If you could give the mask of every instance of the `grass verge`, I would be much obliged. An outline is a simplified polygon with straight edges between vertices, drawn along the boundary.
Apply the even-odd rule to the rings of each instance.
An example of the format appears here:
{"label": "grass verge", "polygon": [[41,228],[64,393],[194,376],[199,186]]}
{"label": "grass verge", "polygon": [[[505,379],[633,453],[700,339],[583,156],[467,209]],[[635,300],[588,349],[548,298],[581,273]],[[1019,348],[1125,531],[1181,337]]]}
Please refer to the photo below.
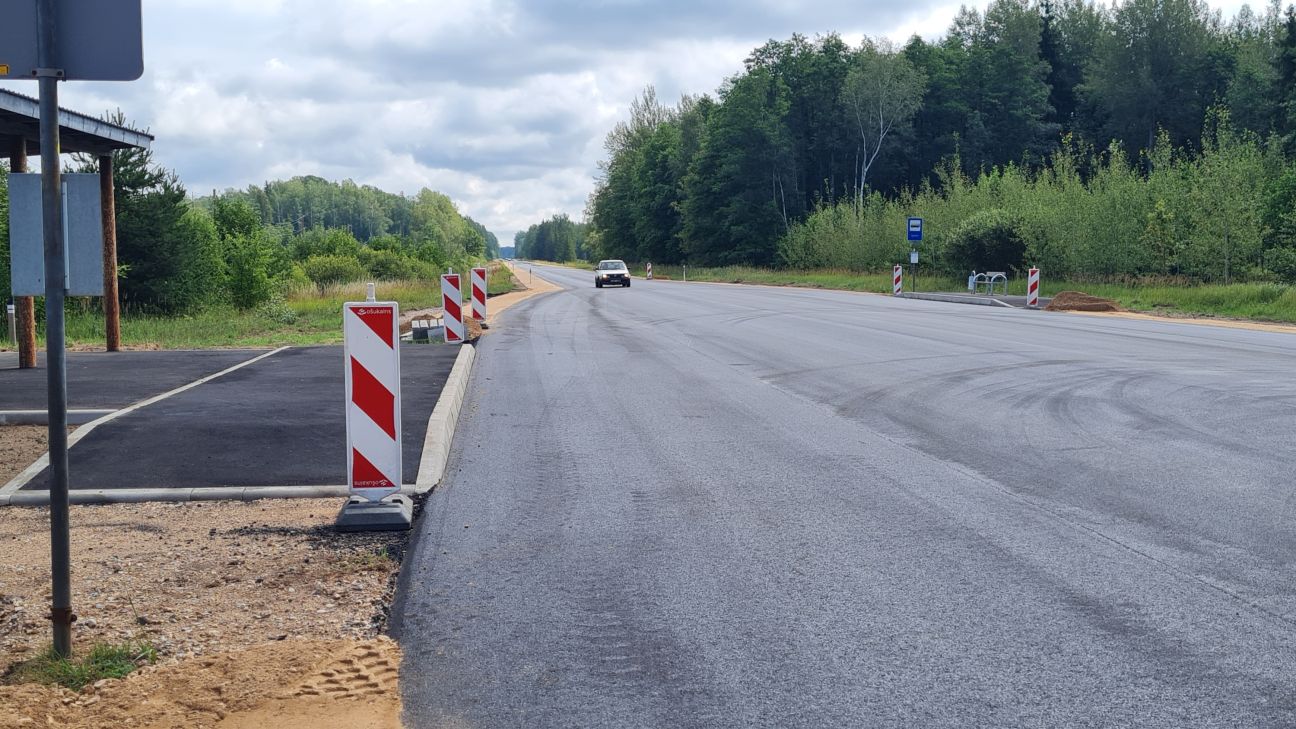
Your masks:
{"label": "grass verge", "polygon": [[123,678],[138,668],[156,662],[158,653],[151,644],[144,642],[132,642],[120,644],[97,644],[83,657],[62,658],[56,655],[52,646],[39,654],[10,668],[4,676],[4,682],[9,684],[36,683],[47,685],[58,685],[76,691],[99,680]]}
{"label": "grass verge", "polygon": [[[1123,308],[1133,311],[1183,316],[1231,318],[1296,324],[1296,286],[1271,283],[1198,284],[1182,282],[1170,283],[1157,279],[1124,282],[1058,281],[1045,278],[1041,282],[1041,294],[1047,297],[1063,291],[1079,291],[1117,301]],[[890,273],[859,273],[842,270],[795,271],[741,267],[702,268],[690,266],[687,271],[687,280],[831,289],[881,293],[891,293]],[[957,292],[966,290],[966,279],[922,274],[921,269],[918,278],[919,291]],[[680,280],[684,273],[682,266],[654,264],[654,276]],[[1024,277],[1009,282],[1009,294],[1024,295],[1026,286]],[[631,271],[640,277],[643,272],[642,265],[634,265]],[[912,281],[906,279],[905,286],[908,291]]]}
{"label": "grass verge", "polygon": [[[347,301],[363,301],[366,295],[364,282],[324,287],[306,286],[279,296],[253,310],[243,311],[227,306],[211,307],[190,315],[177,316],[125,315],[122,319],[122,339],[125,346],[138,348],[189,349],[221,347],[269,347],[291,345],[340,344],[342,337],[342,304]],[[390,281],[376,283],[378,300],[396,300],[402,310],[437,307],[442,303],[438,281]],[[102,346],[106,339],[103,316],[95,309],[69,312],[66,322],[68,346]],[[39,345],[44,346],[43,334]]]}

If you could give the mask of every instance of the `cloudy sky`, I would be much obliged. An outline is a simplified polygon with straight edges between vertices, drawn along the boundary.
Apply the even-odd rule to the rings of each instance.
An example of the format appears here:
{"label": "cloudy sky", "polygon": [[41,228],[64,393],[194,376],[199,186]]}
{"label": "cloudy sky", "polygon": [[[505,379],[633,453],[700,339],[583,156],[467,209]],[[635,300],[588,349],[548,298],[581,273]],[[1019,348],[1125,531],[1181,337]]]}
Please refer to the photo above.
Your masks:
{"label": "cloudy sky", "polygon": [[[155,159],[176,170],[194,195],[305,174],[355,181],[408,195],[425,186],[442,191],[508,245],[515,231],[561,211],[579,219],[602,153],[602,140],[644,85],[653,84],[664,101],[686,93],[710,92],[739,69],[748,51],[770,38],[838,31],[854,44],[865,34],[902,40],[916,32],[930,38],[944,32],[960,3],[941,0],[283,0],[144,0],[146,73],[134,83],[65,83],[62,105],[94,115],[115,107],[157,136]],[[2,82],[0,86],[35,95],[34,83]],[[1231,15],[1241,2],[1212,0],[1211,4]]]}

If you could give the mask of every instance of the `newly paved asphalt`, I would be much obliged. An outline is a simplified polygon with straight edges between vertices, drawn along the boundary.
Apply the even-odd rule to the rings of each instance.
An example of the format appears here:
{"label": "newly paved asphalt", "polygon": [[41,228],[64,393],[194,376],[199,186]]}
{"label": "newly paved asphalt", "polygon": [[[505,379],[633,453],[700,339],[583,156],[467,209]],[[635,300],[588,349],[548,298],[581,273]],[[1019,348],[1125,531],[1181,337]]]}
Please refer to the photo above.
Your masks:
{"label": "newly paved asphalt", "polygon": [[[68,352],[66,374],[69,408],[117,409],[170,390],[263,354],[265,350],[229,349],[225,350],[93,352]],[[17,352],[0,352],[0,410],[47,409],[47,373],[44,351],[38,353],[36,369],[19,369]]]}
{"label": "newly paved asphalt", "polygon": [[594,289],[588,273],[552,269],[545,274],[569,288],[514,307],[483,340],[445,484],[429,502],[404,576],[394,626],[405,652],[404,703],[409,727],[1273,727],[1296,726],[1296,459],[1296,335],[960,305],[821,291],[639,281],[631,289]]}
{"label": "newly paved asphalt", "polygon": [[[204,488],[227,486],[281,486],[345,484],[346,454],[344,356],[340,345],[288,349],[99,426],[69,450],[70,485],[71,489]],[[414,483],[428,421],[459,350],[455,345],[404,345],[401,351],[403,481]],[[22,490],[48,490],[48,469],[35,476]]]}

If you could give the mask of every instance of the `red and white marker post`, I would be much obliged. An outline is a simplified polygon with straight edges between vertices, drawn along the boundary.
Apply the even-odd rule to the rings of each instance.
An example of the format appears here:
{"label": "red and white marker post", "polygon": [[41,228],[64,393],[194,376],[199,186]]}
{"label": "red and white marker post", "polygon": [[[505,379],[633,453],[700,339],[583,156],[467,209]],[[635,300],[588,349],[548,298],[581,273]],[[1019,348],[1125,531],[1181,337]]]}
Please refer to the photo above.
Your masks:
{"label": "red and white marker post", "polygon": [[893,295],[900,296],[903,288],[903,266],[898,264],[893,267]]}
{"label": "red and white marker post", "polygon": [[1028,273],[1027,306],[1030,308],[1037,308],[1039,304],[1039,268],[1030,268]]}
{"label": "red and white marker post", "polygon": [[464,343],[465,333],[462,308],[462,298],[459,275],[451,273],[441,275],[441,286],[443,298],[443,320],[445,343]]}
{"label": "red and white marker post", "polygon": [[653,278],[652,264],[647,262],[646,267],[646,280],[652,280]]}
{"label": "red and white marker post", "polygon": [[483,267],[476,267],[471,269],[471,278],[472,318],[479,322],[485,322],[487,315],[487,269]]}
{"label": "red and white marker post", "polygon": [[348,483],[351,494],[376,503],[385,497],[400,491],[402,480],[399,313],[397,302],[348,302],[344,304],[345,384],[347,401],[346,420],[348,458]]}

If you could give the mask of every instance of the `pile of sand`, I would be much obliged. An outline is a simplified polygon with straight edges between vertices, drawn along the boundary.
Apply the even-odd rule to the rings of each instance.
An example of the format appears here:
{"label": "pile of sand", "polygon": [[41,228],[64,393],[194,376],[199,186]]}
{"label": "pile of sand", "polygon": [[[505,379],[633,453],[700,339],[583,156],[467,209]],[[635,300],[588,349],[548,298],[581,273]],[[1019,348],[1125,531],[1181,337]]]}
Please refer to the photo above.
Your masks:
{"label": "pile of sand", "polygon": [[75,729],[138,727],[149,729],[178,729],[275,727],[279,729],[399,729],[400,701],[398,687],[399,648],[389,639],[381,637],[369,640],[288,640],[216,655],[145,668],[121,680],[100,682],[78,693],[30,684],[0,688],[0,728],[57,726]]}
{"label": "pile of sand", "polygon": [[1117,312],[1121,310],[1116,302],[1112,300],[1089,295],[1082,292],[1070,291],[1065,291],[1055,295],[1045,309],[1051,311]]}

